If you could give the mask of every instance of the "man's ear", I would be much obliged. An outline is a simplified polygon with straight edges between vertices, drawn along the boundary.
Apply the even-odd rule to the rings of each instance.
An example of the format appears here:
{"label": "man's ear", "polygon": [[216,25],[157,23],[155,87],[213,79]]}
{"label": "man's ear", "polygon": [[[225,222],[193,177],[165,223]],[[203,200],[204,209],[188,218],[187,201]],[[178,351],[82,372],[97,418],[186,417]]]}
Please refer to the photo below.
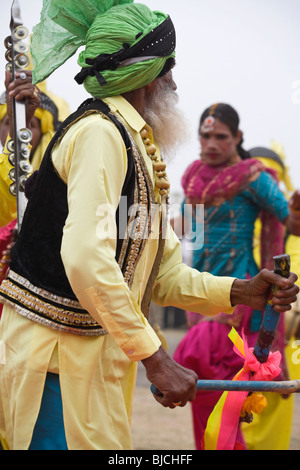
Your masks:
{"label": "man's ear", "polygon": [[155,79],[147,85],[145,86],[145,90],[147,95],[151,95],[156,89],[157,85],[157,79]]}

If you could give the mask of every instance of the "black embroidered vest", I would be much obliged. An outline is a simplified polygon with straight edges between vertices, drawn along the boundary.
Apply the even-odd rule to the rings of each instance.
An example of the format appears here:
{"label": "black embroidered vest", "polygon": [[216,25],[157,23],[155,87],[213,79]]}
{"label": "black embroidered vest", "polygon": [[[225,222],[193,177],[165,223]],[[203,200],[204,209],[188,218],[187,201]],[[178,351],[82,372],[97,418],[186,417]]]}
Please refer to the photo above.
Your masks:
{"label": "black embroidered vest", "polygon": [[[62,124],[47,149],[41,165],[35,179],[17,241],[11,253],[11,260],[10,269],[7,280],[3,282],[0,291],[2,300],[15,308],[21,315],[48,326],[75,334],[90,335],[98,335],[106,333],[79,304],[67,278],[60,254],[63,229],[68,214],[67,191],[67,186],[61,179],[54,168],[51,157],[51,153],[56,143],[67,131],[74,122],[91,113],[99,113],[113,122],[118,129],[124,141],[127,150],[128,162],[128,168],[122,191],[122,195],[127,197],[127,208],[133,204],[137,177],[137,172],[132,150],[132,143],[125,128],[111,112],[106,104],[99,100],[88,100]],[[117,243],[116,260],[119,260],[121,250],[124,250],[122,237],[118,236]],[[122,257],[124,261],[124,270],[130,243],[128,243]],[[119,232],[119,215],[117,210],[116,219]]]}

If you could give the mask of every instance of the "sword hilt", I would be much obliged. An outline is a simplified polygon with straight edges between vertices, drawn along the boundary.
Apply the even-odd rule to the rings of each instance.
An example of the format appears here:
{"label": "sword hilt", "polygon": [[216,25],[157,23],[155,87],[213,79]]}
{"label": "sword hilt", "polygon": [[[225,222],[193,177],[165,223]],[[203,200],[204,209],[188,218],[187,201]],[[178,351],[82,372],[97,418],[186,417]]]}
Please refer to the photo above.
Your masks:
{"label": "sword hilt", "polygon": [[[255,347],[253,352],[258,361],[262,363],[266,362],[268,358],[272,343],[274,339],[280,316],[280,314],[275,311],[271,303],[272,297],[276,291],[278,287],[272,285],[271,290],[270,297],[266,306],[262,323],[260,329]],[[288,279],[290,272],[290,257],[287,253],[286,254],[273,257],[274,267],[274,272]]]}

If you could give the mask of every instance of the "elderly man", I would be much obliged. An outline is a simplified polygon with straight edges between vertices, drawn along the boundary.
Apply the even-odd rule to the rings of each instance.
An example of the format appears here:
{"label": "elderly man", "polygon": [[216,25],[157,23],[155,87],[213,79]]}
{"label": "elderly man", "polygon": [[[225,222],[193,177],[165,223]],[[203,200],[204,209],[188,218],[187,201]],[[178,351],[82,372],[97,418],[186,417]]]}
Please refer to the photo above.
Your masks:
{"label": "elderly man", "polygon": [[180,131],[174,104],[175,83],[172,78],[175,44],[175,32],[171,19],[163,13],[150,11],[146,6],[128,1],[105,10],[100,0],[82,0],[79,7],[72,1],[45,0],[40,25],[35,28],[32,43],[32,53],[35,64],[34,76],[36,81],[42,80],[65,61],[79,46],[86,45],[78,58],[82,69],[75,78],[93,96],[65,121],[48,148],[32,190],[18,240],[13,250],[9,274],[0,291],[5,304],[0,337],[5,348],[5,363],[0,366],[2,412],[1,431],[11,449],[131,449],[130,422],[137,361],[143,361],[148,379],[162,392],[154,398],[166,407],[183,406],[195,397],[197,377],[194,373],[179,366],[168,356],[147,320],[150,298],[161,305],[172,305],[215,316],[220,310],[232,311],[235,304],[245,303],[262,309],[265,304],[271,282],[281,287],[273,301],[278,312],[286,310],[296,297],[295,274],[286,280],[266,270],[250,281],[215,277],[195,271],[182,264],[180,243],[165,220],[169,187],[165,165],[160,154],[160,147],[170,149]]}

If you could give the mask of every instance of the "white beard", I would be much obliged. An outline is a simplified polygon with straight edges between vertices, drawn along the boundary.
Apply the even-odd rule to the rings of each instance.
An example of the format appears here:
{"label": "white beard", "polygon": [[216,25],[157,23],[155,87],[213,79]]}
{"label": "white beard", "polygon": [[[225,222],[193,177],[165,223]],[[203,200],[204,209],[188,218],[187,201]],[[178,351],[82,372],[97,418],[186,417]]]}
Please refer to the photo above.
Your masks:
{"label": "white beard", "polygon": [[148,125],[152,128],[155,141],[159,146],[164,159],[169,162],[174,158],[177,148],[187,140],[189,134],[187,122],[183,116],[183,114],[177,107],[179,96],[171,87],[166,87],[166,83],[163,81],[158,83],[157,90],[147,99],[143,116]]}

